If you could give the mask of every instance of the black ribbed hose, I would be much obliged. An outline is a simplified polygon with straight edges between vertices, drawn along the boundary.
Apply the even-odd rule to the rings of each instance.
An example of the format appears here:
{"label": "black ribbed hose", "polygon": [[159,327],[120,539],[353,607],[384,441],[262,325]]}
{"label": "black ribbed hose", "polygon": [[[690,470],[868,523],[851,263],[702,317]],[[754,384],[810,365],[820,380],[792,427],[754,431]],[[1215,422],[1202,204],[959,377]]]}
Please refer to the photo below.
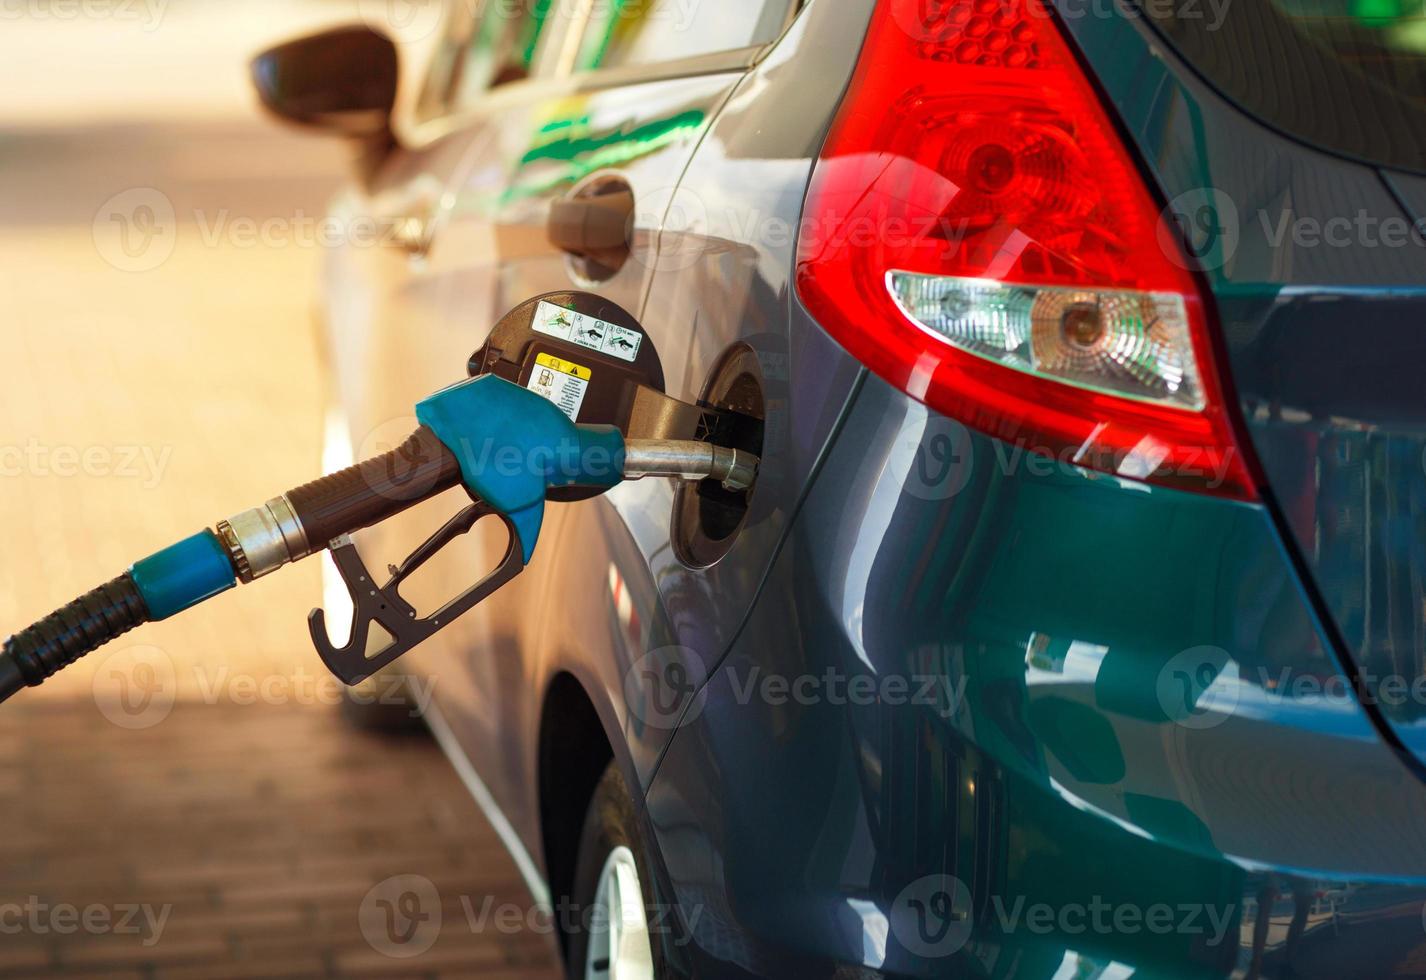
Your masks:
{"label": "black ribbed hose", "polygon": [[[325,548],[331,540],[377,523],[461,482],[460,462],[428,427],[421,426],[411,438],[396,450],[290,491],[286,496],[313,550]],[[36,686],[61,669],[151,619],[145,600],[128,572],[67,605],[5,641],[0,657],[0,702],[27,686]]]}
{"label": "black ribbed hose", "polygon": [[70,603],[5,641],[0,658],[0,702],[27,686],[37,686],[50,676],[106,643],[149,621],[149,612],[135,583],[127,573]]}

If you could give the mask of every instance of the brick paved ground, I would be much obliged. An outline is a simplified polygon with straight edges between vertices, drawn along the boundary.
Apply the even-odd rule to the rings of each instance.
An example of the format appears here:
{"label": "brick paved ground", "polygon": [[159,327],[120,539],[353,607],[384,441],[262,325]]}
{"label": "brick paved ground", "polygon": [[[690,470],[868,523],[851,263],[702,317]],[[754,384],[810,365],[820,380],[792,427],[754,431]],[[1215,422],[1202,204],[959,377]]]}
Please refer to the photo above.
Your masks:
{"label": "brick paved ground", "polygon": [[[26,702],[16,699],[0,710],[0,977],[234,978],[255,977],[474,976],[533,980],[558,976],[547,938],[510,858],[429,737],[377,737],[355,733],[328,707],[178,703],[160,723],[134,731],[113,725],[92,702]],[[383,908],[370,920],[358,916],[365,896],[379,883],[395,875],[420,875],[433,885],[442,910],[439,931],[418,933],[413,944],[436,938],[428,951],[410,959],[391,958],[383,925]],[[498,921],[530,923],[500,931],[490,910],[510,909]],[[420,898],[419,915],[433,913],[430,892]]]}

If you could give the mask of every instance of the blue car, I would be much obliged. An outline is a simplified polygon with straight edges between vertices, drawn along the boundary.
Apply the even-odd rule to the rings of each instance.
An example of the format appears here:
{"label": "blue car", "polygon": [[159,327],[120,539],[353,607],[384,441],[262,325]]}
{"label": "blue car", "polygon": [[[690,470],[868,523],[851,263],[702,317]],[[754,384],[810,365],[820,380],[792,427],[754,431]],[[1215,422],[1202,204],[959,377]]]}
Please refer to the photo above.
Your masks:
{"label": "blue car", "polygon": [[[551,509],[533,565],[508,588],[402,663],[433,696],[427,720],[505,839],[537,901],[553,911],[571,977],[1351,978],[1426,975],[1426,32],[1416,0],[541,0],[449,7],[424,33],[430,57],[383,113],[325,113],[319,100],[284,114],[355,139],[358,172],[331,215],[374,234],[345,236],[326,265],[322,327],[333,370],[332,463],[388,449],[414,427],[410,405],[455,379],[501,315],[533,296],[572,288],[596,294],[637,315],[662,361],[668,395],[737,413],[739,445],[763,460],[750,493],[648,480]],[[316,87],[392,86],[396,73],[336,56],[361,29],[309,39]],[[428,504],[358,538],[364,553],[400,557],[447,516]],[[506,539],[494,531],[426,584],[438,600],[497,565]]]}

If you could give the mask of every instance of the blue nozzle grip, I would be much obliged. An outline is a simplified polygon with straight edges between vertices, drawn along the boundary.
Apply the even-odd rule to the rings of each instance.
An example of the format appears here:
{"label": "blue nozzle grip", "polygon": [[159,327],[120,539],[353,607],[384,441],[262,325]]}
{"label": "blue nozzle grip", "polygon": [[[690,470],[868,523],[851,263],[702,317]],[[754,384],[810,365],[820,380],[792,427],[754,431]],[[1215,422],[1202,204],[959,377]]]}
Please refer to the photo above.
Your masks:
{"label": "blue nozzle grip", "polygon": [[526,564],[531,560],[542,524],[545,496],[550,488],[578,486],[610,488],[623,481],[625,449],[623,435],[613,426],[578,426],[545,398],[505,380],[489,374],[457,384],[434,394],[416,406],[416,415],[458,459],[466,488],[473,494],[510,518],[518,531]]}

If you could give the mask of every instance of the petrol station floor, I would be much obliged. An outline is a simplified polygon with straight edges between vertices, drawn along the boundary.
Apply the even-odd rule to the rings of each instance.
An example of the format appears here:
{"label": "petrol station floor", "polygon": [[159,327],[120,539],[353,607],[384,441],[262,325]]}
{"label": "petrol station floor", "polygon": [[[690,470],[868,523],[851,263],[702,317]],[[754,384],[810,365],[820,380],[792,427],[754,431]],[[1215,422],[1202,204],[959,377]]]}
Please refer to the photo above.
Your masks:
{"label": "petrol station floor", "polygon": [[534,980],[557,977],[543,918],[532,913],[518,873],[483,816],[428,738],[375,737],[350,731],[329,708],[178,701],[159,725],[118,729],[91,701],[44,699],[6,705],[0,727],[0,960],[0,977],[178,978],[452,976]]}
{"label": "petrol station floor", "polygon": [[[512,860],[431,738],[360,735],[343,721],[306,634],[305,615],[320,599],[318,567],[312,562],[219,598],[191,616],[144,628],[0,709],[0,976],[425,976],[554,977],[554,958]],[[209,101],[183,77],[145,76],[146,96],[187,100],[177,111],[147,105],[137,118],[117,93],[97,109],[88,101],[105,87],[59,66],[21,90],[6,73],[51,71],[51,56],[119,58],[100,24],[49,24],[43,38],[7,21],[0,77],[14,97],[0,112],[0,367],[0,634],[29,622],[120,572],[135,559],[317,474],[325,400],[313,321],[321,253],[310,232],[346,169],[342,147],[277,130],[227,91]],[[202,20],[179,6],[145,44],[166,45],[197,65],[226,57],[196,42]],[[67,77],[94,90],[68,98],[51,87]],[[108,64],[116,78],[132,76],[131,66]],[[202,30],[227,36],[224,22]]]}

